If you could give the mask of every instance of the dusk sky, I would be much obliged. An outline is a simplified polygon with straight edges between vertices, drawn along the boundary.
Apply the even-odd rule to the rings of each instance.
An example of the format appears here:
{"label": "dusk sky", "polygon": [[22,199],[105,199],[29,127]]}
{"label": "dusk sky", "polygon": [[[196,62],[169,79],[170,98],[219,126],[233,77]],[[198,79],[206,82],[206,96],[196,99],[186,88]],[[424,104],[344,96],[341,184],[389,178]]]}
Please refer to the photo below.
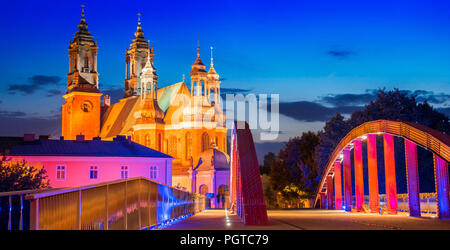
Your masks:
{"label": "dusk sky", "polygon": [[214,65],[222,80],[223,93],[229,92],[279,94],[281,102],[291,102],[286,107],[310,111],[294,117],[280,107],[280,125],[282,133],[278,141],[284,141],[307,130],[319,130],[330,116],[338,112],[346,114],[374,99],[374,90],[384,87],[389,90],[396,88],[418,94],[418,101],[428,100],[435,108],[450,115],[450,1],[380,1],[186,1],[127,1],[119,2],[93,1],[8,1],[2,3],[0,53],[0,66],[1,82],[0,101],[1,135],[21,135],[25,132],[44,133],[59,136],[62,98],[66,85],[68,66],[68,46],[80,23],[81,4],[86,5],[85,12],[89,30],[99,44],[98,65],[100,91],[120,97],[123,90],[125,73],[125,52],[134,37],[137,24],[137,12],[141,13],[142,26],[146,36],[154,45],[155,55],[154,64],[159,75],[158,86],[162,87],[181,81],[184,73],[189,84],[189,73],[196,56],[197,36],[200,37],[201,56],[204,63],[209,66],[210,46],[214,46]]}

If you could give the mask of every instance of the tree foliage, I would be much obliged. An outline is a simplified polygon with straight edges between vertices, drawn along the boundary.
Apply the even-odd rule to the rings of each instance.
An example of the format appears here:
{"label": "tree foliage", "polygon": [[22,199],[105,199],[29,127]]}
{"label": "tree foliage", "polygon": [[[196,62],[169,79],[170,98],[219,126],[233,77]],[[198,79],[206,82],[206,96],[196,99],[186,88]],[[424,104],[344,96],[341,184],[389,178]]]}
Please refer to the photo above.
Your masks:
{"label": "tree foliage", "polygon": [[290,139],[282,149],[281,149],[276,158],[273,158],[274,154],[270,154],[266,155],[267,162],[270,167],[270,178],[271,188],[276,194],[280,194],[286,200],[294,202],[301,198],[309,198],[313,196],[317,185],[316,179],[319,173],[317,171],[317,166],[314,155],[314,148],[319,144],[319,137],[317,133],[311,132],[303,133],[301,137],[295,137]]}
{"label": "tree foliage", "polygon": [[0,161],[0,192],[17,191],[21,190],[36,189],[40,189],[47,188],[49,185],[47,178],[46,170],[43,168],[38,168],[31,166],[25,161],[14,161],[3,156]]}

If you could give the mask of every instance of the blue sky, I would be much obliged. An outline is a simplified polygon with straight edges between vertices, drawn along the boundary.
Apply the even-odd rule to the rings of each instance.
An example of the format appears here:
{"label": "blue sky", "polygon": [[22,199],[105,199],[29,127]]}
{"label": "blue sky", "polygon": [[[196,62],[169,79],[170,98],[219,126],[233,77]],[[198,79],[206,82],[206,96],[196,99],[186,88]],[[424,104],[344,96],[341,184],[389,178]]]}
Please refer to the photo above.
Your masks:
{"label": "blue sky", "polygon": [[[368,102],[368,98],[360,98],[378,88],[397,88],[410,91],[425,91],[422,99],[439,100],[432,103],[435,107],[449,110],[450,104],[450,1],[343,1],[133,1],[10,1],[2,3],[0,51],[0,116],[7,118],[2,128],[3,135],[18,134],[38,128],[21,123],[34,124],[35,119],[41,119],[43,132],[46,127],[52,127],[48,133],[56,133],[63,97],[68,67],[67,48],[80,20],[81,4],[86,5],[86,18],[89,30],[97,40],[99,45],[98,66],[101,90],[105,92],[122,90],[125,71],[125,50],[132,41],[137,23],[137,12],[142,13],[142,24],[145,36],[155,44],[155,64],[159,77],[159,86],[164,86],[180,81],[184,73],[187,77],[196,56],[197,36],[200,36],[201,55],[205,64],[209,64],[209,47],[214,46],[215,69],[223,79],[222,88],[253,93],[279,94],[282,102],[306,102],[333,108],[351,103],[338,103],[329,99],[344,100],[345,94],[360,102],[350,104],[360,106]],[[281,126],[289,124],[280,140],[286,141],[289,137],[309,129],[320,130],[325,119],[307,119],[283,116]],[[26,91],[14,90],[13,85],[25,85],[31,88]],[[49,126],[44,119],[53,119]]]}

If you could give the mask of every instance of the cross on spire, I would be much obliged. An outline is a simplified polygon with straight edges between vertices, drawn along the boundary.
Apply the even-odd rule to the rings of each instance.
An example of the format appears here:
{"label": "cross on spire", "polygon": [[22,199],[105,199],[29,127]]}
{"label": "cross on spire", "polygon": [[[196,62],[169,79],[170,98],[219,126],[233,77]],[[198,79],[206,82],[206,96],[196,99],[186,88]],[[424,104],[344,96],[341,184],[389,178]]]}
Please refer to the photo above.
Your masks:
{"label": "cross on spire", "polygon": [[197,37],[197,54],[199,58],[200,55],[200,48],[199,35]]}
{"label": "cross on spire", "polygon": [[80,16],[84,17],[85,16],[84,11],[85,5],[81,5],[82,11],[82,15]]}
{"label": "cross on spire", "polygon": [[211,65],[213,65],[213,46],[210,47],[211,51]]}

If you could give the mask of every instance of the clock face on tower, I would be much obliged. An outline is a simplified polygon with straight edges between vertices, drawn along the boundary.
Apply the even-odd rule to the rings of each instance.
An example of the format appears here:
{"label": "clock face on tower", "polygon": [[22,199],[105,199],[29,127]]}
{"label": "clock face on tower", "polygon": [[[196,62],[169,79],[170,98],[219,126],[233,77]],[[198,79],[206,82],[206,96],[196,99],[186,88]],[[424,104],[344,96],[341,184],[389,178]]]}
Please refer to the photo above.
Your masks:
{"label": "clock face on tower", "polygon": [[89,100],[88,102],[87,100],[83,102],[81,106],[81,109],[85,112],[90,112],[92,110],[93,106],[93,105]]}

